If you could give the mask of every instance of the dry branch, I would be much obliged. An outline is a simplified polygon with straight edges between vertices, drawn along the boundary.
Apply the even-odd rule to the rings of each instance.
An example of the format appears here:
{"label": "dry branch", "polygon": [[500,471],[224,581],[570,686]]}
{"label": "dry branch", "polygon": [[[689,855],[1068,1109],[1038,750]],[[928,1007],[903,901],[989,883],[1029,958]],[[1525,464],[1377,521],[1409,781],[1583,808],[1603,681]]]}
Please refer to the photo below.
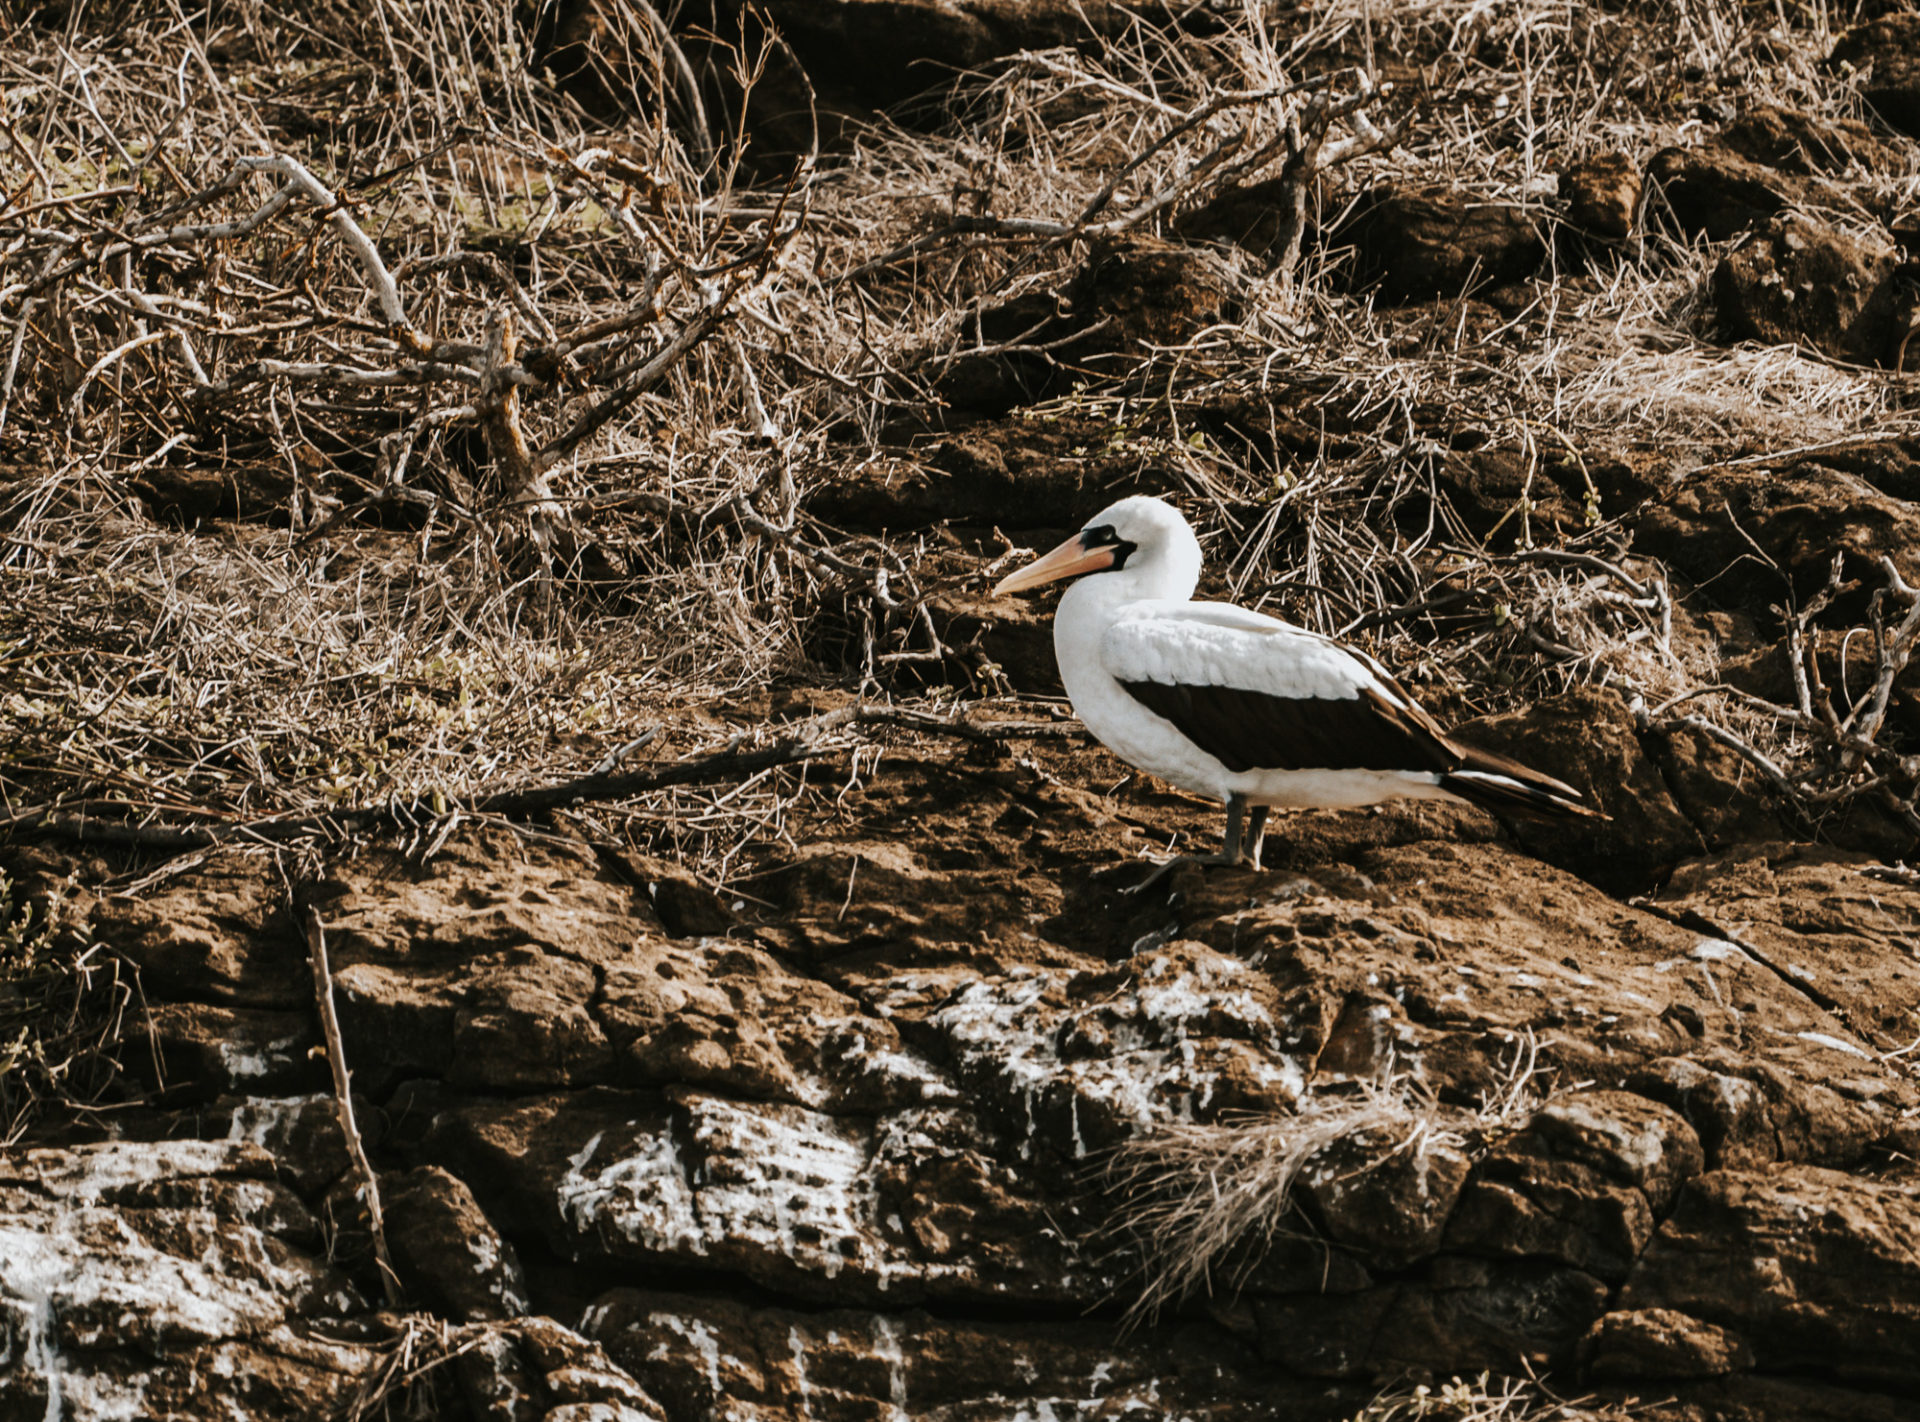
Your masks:
{"label": "dry branch", "polygon": [[[1867,689],[1837,707],[1818,665],[1816,623],[1843,589],[1844,554],[1833,555],[1825,584],[1812,598],[1786,615],[1786,649],[1795,704],[1784,705],[1736,688],[1713,685],[1692,688],[1641,714],[1641,725],[1659,729],[1686,728],[1726,748],[1757,769],[1799,819],[1814,824],[1822,812],[1846,801],[1871,797],[1920,833],[1920,757],[1880,742],[1894,687],[1910,664],[1920,636],[1920,595],[1884,554],[1877,562],[1884,583],[1869,599],[1868,627],[1874,654],[1874,679]],[[1735,728],[1678,708],[1704,698],[1725,698],[1761,721],[1791,728],[1819,753],[1792,772]],[[1889,628],[1885,609],[1890,604],[1905,605],[1899,621]],[[1848,635],[1841,640],[1841,669],[1844,676]]]}
{"label": "dry branch", "polygon": [[[1406,132],[1406,120],[1375,123],[1370,112],[1391,94],[1391,86],[1377,86],[1366,72],[1352,73],[1352,92],[1336,96],[1327,91],[1340,76],[1323,74],[1302,82],[1208,94],[1185,112],[1169,112],[1164,103],[1125,85],[1110,86],[1156,117],[1172,120],[1151,140],[1115,169],[1070,220],[955,212],[942,224],[848,270],[838,280],[850,281],[953,243],[988,238],[1038,243],[1034,250],[1009,267],[992,289],[1003,289],[1047,254],[1077,239],[1115,235],[1141,227],[1174,208],[1256,174],[1278,157],[1285,219],[1273,270],[1290,278],[1299,258],[1310,191],[1325,171],[1362,156],[1391,149]],[[1010,85],[1036,70],[1086,80],[1093,72],[1090,61],[1024,54],[1002,82]],[[1114,215],[1096,220],[1114,204],[1128,182],[1171,156],[1171,170]],[[1248,117],[1239,127],[1222,128],[1216,120],[1246,111]],[[1334,126],[1342,121],[1350,128],[1348,138],[1332,140]],[[1204,139],[1198,152],[1185,151],[1186,140]]]}
{"label": "dry branch", "polygon": [[303,922],[323,1039],[334,1088],[336,1110],[350,1164],[359,1182],[358,1193],[366,1204],[374,1253],[387,1305],[397,1308],[403,1301],[388,1247],[378,1178],[367,1156],[358,1128],[352,1103],[350,1077],[333,996],[333,984],[327,954],[324,923],[318,910],[310,905],[305,908]]}

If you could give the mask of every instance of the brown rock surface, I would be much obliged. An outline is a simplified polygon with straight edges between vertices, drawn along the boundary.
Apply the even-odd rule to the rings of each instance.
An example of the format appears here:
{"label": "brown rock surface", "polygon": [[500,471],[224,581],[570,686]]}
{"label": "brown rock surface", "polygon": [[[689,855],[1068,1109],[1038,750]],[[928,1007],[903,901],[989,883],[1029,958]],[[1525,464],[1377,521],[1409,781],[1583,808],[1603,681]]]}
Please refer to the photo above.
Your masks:
{"label": "brown rock surface", "polygon": [[1826,63],[1847,76],[1858,86],[1862,96],[1887,123],[1908,133],[1920,134],[1920,18],[1910,13],[1891,13],[1848,31],[1835,44]]}
{"label": "brown rock surface", "polygon": [[1760,224],[1720,262],[1709,283],[1722,336],[1729,340],[1755,340],[1770,344],[1798,341],[1834,357],[1859,364],[1892,364],[1903,329],[1893,280],[1901,258],[1890,244],[1864,241],[1791,212]]}
{"label": "brown rock surface", "polygon": [[1230,319],[1242,301],[1242,283],[1232,267],[1206,251],[1132,235],[1095,239],[1081,268],[1063,292],[1023,295],[971,316],[958,349],[936,352],[929,372],[944,398],[954,406],[995,413],[1040,400],[1068,386],[1077,371],[1129,368],[1151,346],[1178,346],[1206,329]]}
{"label": "brown rock surface", "polygon": [[[1896,1252],[1906,1192],[1836,1172],[1915,1109],[1914,1086],[1861,1039],[1863,1005],[1839,967],[1903,933],[1912,889],[1860,856],[1738,855],[1686,867],[1651,914],[1501,845],[1416,837],[1313,862],[1312,837],[1293,838],[1291,870],[1179,875],[1171,896],[1129,905],[1084,880],[1111,828],[1069,842],[1067,877],[1038,895],[995,873],[933,872],[930,841],[824,843],[792,859],[781,908],[747,909],[731,939],[664,934],[648,893],[580,850],[469,833],[425,868],[375,854],[341,860],[319,892],[334,930],[339,995],[359,1087],[383,1103],[376,1148],[414,1169],[388,1178],[396,1264],[414,1302],[471,1320],[579,1306],[622,1385],[674,1411],[712,1393],[714,1356],[749,1370],[719,1384],[788,1407],[803,1389],[858,1391],[892,1375],[921,1398],[985,1396],[986,1378],[1029,1367],[1036,1400],[1092,1385],[1119,1400],[1157,1373],[1101,1363],[1100,1324],[1016,1330],[901,1320],[900,1307],[1080,1309],[1121,1287],[1116,1261],[1091,1245],[1107,1209],[1087,1164],[1155,1123],[1290,1112],[1314,1086],[1410,1073],[1438,1100],[1467,1105],[1495,1093],[1528,1040],[1557,1091],[1508,1134],[1401,1152],[1391,1136],[1351,1135],[1302,1182],[1301,1203],[1343,1264],[1273,1255],[1250,1272],[1205,1387],[1242,1390],[1384,1376],[1399,1368],[1589,1365],[1598,1379],[1707,1378],[1772,1357],[1831,1355],[1874,1384],[1904,1279]],[[277,917],[264,906],[193,915],[242,865],[221,858],[158,889],[139,923],[191,923],[196,952],[172,951],[168,982],[225,997],[253,950],[278,951]],[[774,1301],[883,1310],[828,1327],[766,1303],[582,1293],[555,1270],[560,1259],[589,1278],[621,1269],[749,1284]],[[950,832],[1003,844],[1020,798],[1065,788],[982,779]],[[264,1181],[256,1211],[298,1250],[318,1243],[307,1209]],[[523,1338],[461,1365],[481,1394],[530,1367]],[[1723,1260],[1743,1239],[1766,1240],[1790,1272],[1727,1282]],[[233,1107],[197,1113],[209,1133],[283,1140]],[[1824,1233],[1790,1245],[1783,1221],[1809,1208],[1840,1210]],[[247,1077],[206,1057],[205,1099],[247,1088]],[[911,777],[865,790],[869,811],[915,791]],[[1749,948],[1679,924],[1734,919]],[[245,1330],[208,1322],[195,1348],[229,1347]],[[133,1172],[156,1146],[95,1147]],[[195,1207],[219,1218],[239,1202],[201,1191]],[[135,1259],[126,1276],[150,1288],[165,1275]],[[1814,1287],[1829,1267],[1861,1282]],[[1811,1311],[1766,1302],[1785,1287]],[[306,1297],[353,1298],[344,1280]],[[1083,898],[1074,926],[1060,888]]]}
{"label": "brown rock surface", "polygon": [[1770,166],[1724,149],[1666,148],[1653,156],[1645,177],[1658,194],[1653,211],[1661,217],[1669,216],[1685,233],[1697,232],[1715,241],[1725,241],[1784,209],[1790,202],[1791,182]]}
{"label": "brown rock surface", "polygon": [[1626,154],[1615,152],[1596,154],[1569,167],[1562,177],[1562,196],[1568,204],[1568,221],[1576,228],[1607,239],[1625,239],[1633,231],[1644,183],[1639,169]]}
{"label": "brown rock surface", "polygon": [[1589,1373],[1600,1380],[1714,1377],[1750,1369],[1754,1362],[1753,1350],[1739,1334],[1692,1318],[1673,1309],[1620,1310],[1602,1317],[1583,1346]]}
{"label": "brown rock surface", "polygon": [[1546,252],[1538,220],[1520,206],[1470,203],[1450,193],[1436,190],[1415,191],[1384,187],[1362,197],[1348,226],[1332,236],[1333,240],[1351,242],[1356,248],[1355,284],[1365,287],[1378,283],[1383,298],[1392,303],[1455,297],[1479,288],[1496,287],[1531,275]]}
{"label": "brown rock surface", "polygon": [[1914,1333],[1920,1326],[1911,1280],[1920,1256],[1920,1200],[1911,1186],[1870,1182],[1807,1165],[1762,1171],[1714,1171],[1693,1180],[1628,1279],[1621,1301],[1628,1307],[1665,1306],[1736,1332],[1776,1368],[1815,1367],[1910,1395],[1920,1377]]}
{"label": "brown rock surface", "polygon": [[1903,170],[1906,160],[1899,147],[1880,141],[1865,124],[1825,115],[1815,116],[1775,104],[1755,104],[1696,147],[1664,147],[1649,160],[1645,177],[1658,189],[1661,212],[1687,232],[1698,232],[1716,241],[1726,241],[1790,207],[1813,209],[1847,206],[1849,191],[1846,180],[1864,173],[1895,175]]}

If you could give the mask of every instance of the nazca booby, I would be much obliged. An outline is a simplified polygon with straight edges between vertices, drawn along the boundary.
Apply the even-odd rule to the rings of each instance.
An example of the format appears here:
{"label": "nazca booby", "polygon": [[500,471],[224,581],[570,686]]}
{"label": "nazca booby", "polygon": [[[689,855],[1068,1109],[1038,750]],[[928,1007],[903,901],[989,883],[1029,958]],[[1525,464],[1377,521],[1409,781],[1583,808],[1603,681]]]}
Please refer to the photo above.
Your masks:
{"label": "nazca booby", "polygon": [[1185,517],[1158,497],[1134,496],[1108,506],[1057,548],[1004,578],[992,590],[996,596],[1083,574],[1062,596],[1053,622],[1058,667],[1074,710],[1090,732],[1120,758],[1181,788],[1217,799],[1227,808],[1226,838],[1220,855],[1182,856],[1177,862],[1239,863],[1245,819],[1255,868],[1269,808],[1357,807],[1400,796],[1462,801],[1503,813],[1538,818],[1604,817],[1579,802],[1579,791],[1507,758],[1456,742],[1366,653],[1268,615],[1224,603],[1191,601],[1203,562],[1200,545]]}

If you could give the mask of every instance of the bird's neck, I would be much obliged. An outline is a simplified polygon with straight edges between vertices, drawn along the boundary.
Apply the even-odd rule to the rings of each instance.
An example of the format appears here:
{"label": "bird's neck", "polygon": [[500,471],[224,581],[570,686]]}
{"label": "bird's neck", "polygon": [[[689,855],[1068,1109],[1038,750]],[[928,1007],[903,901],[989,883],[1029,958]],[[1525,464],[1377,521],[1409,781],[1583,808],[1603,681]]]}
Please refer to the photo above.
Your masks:
{"label": "bird's neck", "polygon": [[1091,574],[1075,581],[1065,590],[1054,618],[1054,638],[1058,662],[1070,694],[1079,700],[1076,685],[1101,676],[1099,654],[1101,636],[1128,607],[1145,601],[1188,602],[1198,581],[1197,547],[1189,570],[1184,559],[1177,562],[1162,559],[1117,570]]}

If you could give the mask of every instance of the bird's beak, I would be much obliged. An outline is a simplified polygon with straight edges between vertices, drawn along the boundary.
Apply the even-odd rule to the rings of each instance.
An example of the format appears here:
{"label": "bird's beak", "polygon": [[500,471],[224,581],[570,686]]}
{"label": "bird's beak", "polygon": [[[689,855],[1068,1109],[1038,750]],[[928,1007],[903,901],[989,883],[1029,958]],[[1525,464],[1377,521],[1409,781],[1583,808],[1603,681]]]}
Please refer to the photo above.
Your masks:
{"label": "bird's beak", "polygon": [[1114,565],[1115,547],[1105,546],[1089,550],[1085,547],[1080,535],[1076,534],[1045,555],[999,581],[990,594],[995,597],[1028,589],[1048,582],[1081,574],[1110,568]]}

